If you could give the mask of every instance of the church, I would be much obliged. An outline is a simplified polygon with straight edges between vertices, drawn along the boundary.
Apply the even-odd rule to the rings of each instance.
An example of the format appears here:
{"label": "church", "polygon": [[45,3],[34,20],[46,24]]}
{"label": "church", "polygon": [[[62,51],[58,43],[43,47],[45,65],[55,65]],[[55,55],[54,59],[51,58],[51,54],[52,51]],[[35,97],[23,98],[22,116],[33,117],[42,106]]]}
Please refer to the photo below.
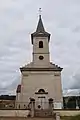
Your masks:
{"label": "church", "polygon": [[50,109],[48,108],[57,109],[62,109],[63,105],[62,87],[61,82],[61,74],[62,68],[57,65],[53,64],[55,63],[50,62],[49,41],[50,43],[50,33],[47,32],[44,27],[42,20],[42,16],[40,15],[39,14],[39,18],[37,27],[35,32],[31,34],[31,42],[33,47],[32,56],[32,62],[20,68],[21,74],[21,83],[22,84],[18,85],[16,92],[16,108],[26,109],[31,108],[31,104],[32,102],[34,103],[33,105],[35,109]]}

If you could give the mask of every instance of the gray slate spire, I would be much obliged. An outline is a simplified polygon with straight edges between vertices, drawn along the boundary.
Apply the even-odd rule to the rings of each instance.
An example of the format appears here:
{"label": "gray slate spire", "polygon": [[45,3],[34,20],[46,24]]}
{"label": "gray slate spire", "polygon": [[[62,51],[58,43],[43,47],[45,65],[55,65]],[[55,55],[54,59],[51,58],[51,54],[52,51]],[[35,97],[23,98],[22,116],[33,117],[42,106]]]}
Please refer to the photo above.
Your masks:
{"label": "gray slate spire", "polygon": [[40,33],[38,32],[43,32],[41,33],[45,32],[45,31],[41,17],[41,15],[39,15],[39,20],[36,31],[36,32]]}
{"label": "gray slate spire", "polygon": [[48,37],[48,42],[50,39],[50,34],[49,33],[45,31],[42,20],[41,15],[39,15],[39,19],[37,27],[36,32],[32,33],[31,35],[32,45],[33,43],[33,38],[36,37]]}

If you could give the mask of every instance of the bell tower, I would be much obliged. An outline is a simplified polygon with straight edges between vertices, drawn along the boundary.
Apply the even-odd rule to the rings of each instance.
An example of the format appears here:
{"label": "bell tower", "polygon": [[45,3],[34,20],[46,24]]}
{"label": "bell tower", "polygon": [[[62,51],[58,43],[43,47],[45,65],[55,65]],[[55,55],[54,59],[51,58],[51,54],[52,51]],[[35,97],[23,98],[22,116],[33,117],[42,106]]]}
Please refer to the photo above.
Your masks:
{"label": "bell tower", "polygon": [[39,19],[38,24],[36,30],[37,31],[31,34],[31,39],[33,47],[33,61],[34,67],[40,67],[38,68],[43,67],[44,68],[45,67],[49,67],[50,61],[50,59],[49,54],[50,56],[49,51],[49,46],[50,34],[49,33],[45,31],[43,24],[41,15],[39,15]]}

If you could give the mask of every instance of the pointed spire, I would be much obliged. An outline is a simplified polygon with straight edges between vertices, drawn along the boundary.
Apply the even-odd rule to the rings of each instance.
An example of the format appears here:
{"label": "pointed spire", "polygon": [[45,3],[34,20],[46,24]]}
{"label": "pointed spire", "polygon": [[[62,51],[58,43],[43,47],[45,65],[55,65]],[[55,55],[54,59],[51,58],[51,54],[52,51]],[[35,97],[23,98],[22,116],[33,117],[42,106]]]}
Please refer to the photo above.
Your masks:
{"label": "pointed spire", "polygon": [[32,45],[33,43],[33,38],[36,37],[48,37],[48,42],[50,39],[50,34],[49,33],[45,31],[42,20],[41,15],[41,8],[39,8],[39,19],[37,27],[35,32],[31,34]]}
{"label": "pointed spire", "polygon": [[41,15],[41,10],[39,16],[39,21],[37,27],[36,32],[45,32],[45,31],[42,20]]}

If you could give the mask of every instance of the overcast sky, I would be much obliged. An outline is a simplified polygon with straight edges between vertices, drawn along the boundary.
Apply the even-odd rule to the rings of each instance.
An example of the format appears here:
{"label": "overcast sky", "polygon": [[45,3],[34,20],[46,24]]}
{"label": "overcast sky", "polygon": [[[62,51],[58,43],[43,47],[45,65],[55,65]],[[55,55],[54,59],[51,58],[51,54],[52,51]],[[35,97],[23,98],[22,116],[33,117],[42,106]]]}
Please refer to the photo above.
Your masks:
{"label": "overcast sky", "polygon": [[46,30],[51,33],[50,47],[51,59],[52,62],[64,68],[62,72],[62,87],[64,90],[69,89],[80,89],[80,0],[0,0],[0,94],[14,94],[17,86],[20,82],[20,72],[19,70],[20,66],[24,65],[30,62],[32,58],[32,46],[31,42],[30,35],[33,31],[35,31],[38,20],[38,10],[41,6],[42,10],[42,16],[44,25]]}

